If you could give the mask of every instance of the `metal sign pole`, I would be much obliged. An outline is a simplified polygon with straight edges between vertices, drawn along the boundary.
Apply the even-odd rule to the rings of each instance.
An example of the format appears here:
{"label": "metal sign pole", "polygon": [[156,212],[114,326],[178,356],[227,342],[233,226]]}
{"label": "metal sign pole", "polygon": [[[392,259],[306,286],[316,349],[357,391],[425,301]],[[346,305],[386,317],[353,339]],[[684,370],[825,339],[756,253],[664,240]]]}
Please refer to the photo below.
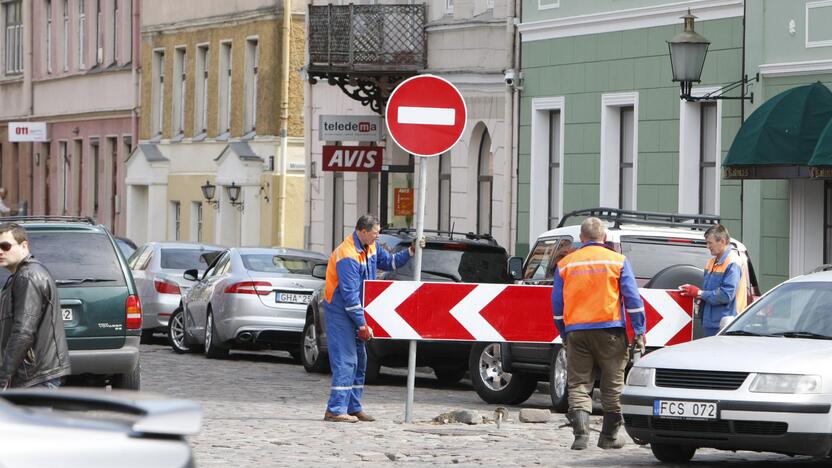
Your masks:
{"label": "metal sign pole", "polygon": [[[416,234],[414,266],[414,281],[421,281],[422,250],[419,240],[422,238],[424,230],[425,205],[427,176],[427,158],[421,157],[419,160],[419,178],[417,200],[416,227]],[[417,340],[410,340],[409,345],[406,406],[405,423],[412,423],[414,396]]]}

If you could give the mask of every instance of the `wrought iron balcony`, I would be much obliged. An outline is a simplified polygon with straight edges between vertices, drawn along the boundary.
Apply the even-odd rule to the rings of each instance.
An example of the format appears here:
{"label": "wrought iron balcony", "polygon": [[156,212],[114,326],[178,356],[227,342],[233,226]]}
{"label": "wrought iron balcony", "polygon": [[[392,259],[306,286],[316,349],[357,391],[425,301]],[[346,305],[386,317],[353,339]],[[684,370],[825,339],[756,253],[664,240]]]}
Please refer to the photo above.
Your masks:
{"label": "wrought iron balcony", "polygon": [[337,85],[352,98],[372,107],[377,112],[381,112],[388,95],[398,82],[426,68],[427,60],[425,24],[426,20],[426,4],[344,5],[329,5],[310,5],[308,17],[308,42],[309,62],[305,68],[310,81],[314,84],[319,79],[327,79],[330,84]]}

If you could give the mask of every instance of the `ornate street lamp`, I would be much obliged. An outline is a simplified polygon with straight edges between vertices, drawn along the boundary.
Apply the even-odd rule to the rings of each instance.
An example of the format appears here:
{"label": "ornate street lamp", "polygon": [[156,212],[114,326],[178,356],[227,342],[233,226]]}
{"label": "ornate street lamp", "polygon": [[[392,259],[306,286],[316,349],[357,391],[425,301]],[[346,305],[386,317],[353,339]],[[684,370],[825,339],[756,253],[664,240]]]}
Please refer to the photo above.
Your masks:
{"label": "ornate street lamp", "polygon": [[[729,84],[719,89],[700,96],[691,96],[692,84],[700,82],[702,72],[710,41],[696,32],[694,28],[694,17],[689,10],[682,18],[684,22],[684,30],[667,42],[670,56],[672,72],[672,81],[680,83],[681,93],[680,97],[688,101],[712,100],[721,99],[747,99],[753,101],[753,93],[745,97],[746,89],[745,85],[749,83],[747,75],[740,80]],[[742,87],[743,96],[724,96],[725,93],[738,87]],[[751,81],[758,81],[758,75]]]}
{"label": "ornate street lamp", "polygon": [[232,184],[226,187],[226,192],[229,199],[231,205],[235,207],[240,211],[244,211],[244,202],[238,201],[241,193],[241,186],[237,186],[233,181]]}
{"label": "ornate street lamp", "polygon": [[202,192],[203,197],[208,204],[213,205],[214,209],[218,209],[218,201],[213,199],[216,193],[216,185],[212,184],[209,180],[206,180],[206,183],[200,187]]}

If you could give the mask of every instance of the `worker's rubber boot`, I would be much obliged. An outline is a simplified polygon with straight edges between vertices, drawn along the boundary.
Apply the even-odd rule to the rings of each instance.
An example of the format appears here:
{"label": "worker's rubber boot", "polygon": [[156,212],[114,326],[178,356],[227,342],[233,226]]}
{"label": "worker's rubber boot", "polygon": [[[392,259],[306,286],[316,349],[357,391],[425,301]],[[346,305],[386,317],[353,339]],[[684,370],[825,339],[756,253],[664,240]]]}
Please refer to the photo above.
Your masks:
{"label": "worker's rubber boot", "polygon": [[618,412],[604,413],[602,429],[598,442],[598,447],[604,449],[619,449],[625,447],[626,441],[623,437],[619,437],[619,430],[624,422],[622,413]]}
{"label": "worker's rubber boot", "polygon": [[587,448],[589,440],[589,412],[578,410],[567,413],[567,418],[571,424],[575,438],[571,447],[572,450],[583,450]]}

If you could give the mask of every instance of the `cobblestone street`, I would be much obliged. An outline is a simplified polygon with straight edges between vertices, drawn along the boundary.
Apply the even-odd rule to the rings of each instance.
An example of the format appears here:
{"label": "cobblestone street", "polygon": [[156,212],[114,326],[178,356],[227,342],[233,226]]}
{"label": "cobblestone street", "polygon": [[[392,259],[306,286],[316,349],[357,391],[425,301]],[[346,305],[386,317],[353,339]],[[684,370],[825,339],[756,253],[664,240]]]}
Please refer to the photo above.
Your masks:
{"label": "cobblestone street", "polygon": [[[520,407],[509,407],[511,421],[498,428],[495,423],[476,425],[452,424],[438,425],[430,421],[439,414],[456,409],[478,410],[484,416],[493,417],[495,406],[483,404],[466,380],[451,388],[443,387],[428,373],[417,375],[414,424],[404,424],[405,376],[402,370],[384,369],[383,384],[366,388],[365,408],[379,420],[373,423],[344,424],[324,423],[322,419],[329,386],[329,375],[306,374],[302,366],[293,364],[287,353],[255,353],[233,352],[228,360],[208,360],[201,354],[176,355],[157,337],[157,344],[142,346],[143,390],[198,401],[204,408],[203,432],[190,439],[199,467],[254,466],[296,466],[352,464],[499,466],[658,466],[649,449],[632,444],[621,450],[603,451],[593,446],[598,432],[593,432],[591,449],[581,452],[570,451],[571,433],[562,414],[556,414],[550,423],[538,424],[519,423],[518,418]],[[822,462],[768,454],[722,452],[711,450],[699,450],[692,466],[777,466],[786,463],[802,466],[824,466]],[[539,392],[521,407],[545,408],[549,400],[545,393]],[[600,417],[593,418],[593,428],[600,428]]]}

